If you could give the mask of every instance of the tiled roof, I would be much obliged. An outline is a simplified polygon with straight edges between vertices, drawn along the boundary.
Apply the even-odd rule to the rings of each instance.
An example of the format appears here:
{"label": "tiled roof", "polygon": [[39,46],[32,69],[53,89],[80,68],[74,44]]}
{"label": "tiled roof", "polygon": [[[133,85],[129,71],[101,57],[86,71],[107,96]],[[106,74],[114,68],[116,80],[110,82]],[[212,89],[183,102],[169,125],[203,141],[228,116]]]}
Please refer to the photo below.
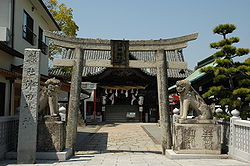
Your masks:
{"label": "tiled roof", "polygon": [[[111,51],[91,50],[85,50],[84,53],[84,59],[97,59],[95,60],[101,59],[110,60],[111,58]],[[150,61],[155,61],[155,52],[153,51],[134,51],[130,53],[132,59]],[[192,72],[193,71],[187,69],[183,70],[177,69],[168,69],[168,77],[171,78],[184,78],[191,74]],[[181,50],[174,50],[172,51],[166,51],[166,57],[167,61],[172,61],[183,62],[184,60],[183,55]],[[103,67],[84,67],[83,70],[83,75],[81,76],[85,77],[91,75],[96,75],[101,73],[107,68]],[[49,70],[49,74],[53,76],[67,76],[67,72],[66,72],[59,68],[53,68]],[[142,71],[148,75],[152,76],[156,76],[156,69],[152,68],[141,68]],[[73,51],[69,49],[68,51],[64,51],[62,57],[64,59],[73,59],[74,57],[74,53]]]}
{"label": "tiled roof", "polygon": [[[216,64],[213,60],[213,62],[211,62],[207,64],[206,65],[201,67],[197,69],[193,72],[191,72],[191,74],[187,77],[184,79],[190,81],[192,83],[194,83],[205,77],[207,77],[208,74],[204,72],[201,72],[201,69],[204,68],[209,67],[213,67],[217,66],[217,62]],[[172,90],[174,89],[175,91],[176,85],[174,85],[170,87],[169,86],[168,90]]]}
{"label": "tiled roof", "polygon": [[[130,52],[131,56],[138,60],[153,61],[155,61],[155,52],[153,51],[138,51],[134,52]],[[184,60],[183,55],[181,49],[180,51],[176,50],[172,50],[174,51],[166,51],[166,59],[167,61],[184,62]],[[185,70],[182,73],[180,69],[168,69],[168,77],[173,78],[184,78],[191,74],[190,70]],[[142,68],[141,70],[147,74],[152,76],[156,76],[156,69],[154,68]]]}

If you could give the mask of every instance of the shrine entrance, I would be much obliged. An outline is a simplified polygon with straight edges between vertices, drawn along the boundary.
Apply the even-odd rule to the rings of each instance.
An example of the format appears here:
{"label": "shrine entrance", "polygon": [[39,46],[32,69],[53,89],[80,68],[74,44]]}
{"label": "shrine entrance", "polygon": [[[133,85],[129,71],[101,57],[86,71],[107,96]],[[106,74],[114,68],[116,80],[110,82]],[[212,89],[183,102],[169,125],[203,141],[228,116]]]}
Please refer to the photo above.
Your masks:
{"label": "shrine entrance", "polygon": [[[172,139],[170,117],[168,98],[168,82],[167,69],[186,69],[188,65],[184,62],[168,61],[166,54],[169,51],[177,51],[187,47],[187,42],[196,39],[198,35],[197,33],[172,39],[148,40],[135,40],[133,41],[117,40],[89,39],[79,38],[74,38],[57,35],[49,32],[45,32],[47,37],[53,40],[54,44],[67,49],[67,57],[62,59],[54,59],[54,66],[65,66],[72,67],[72,71],[70,95],[68,113],[68,117],[66,131],[66,148],[72,148],[74,153],[75,148],[77,127],[77,113],[79,108],[80,90],[82,80],[83,72],[86,69],[102,70],[107,68],[120,69],[126,69],[139,68],[148,71],[153,70],[157,78],[158,100],[162,140],[162,153],[165,154],[165,150],[171,148],[172,144]],[[106,51],[106,56],[86,56],[85,52],[91,51],[89,50]],[[129,56],[137,52],[145,52],[152,55],[149,59],[144,56],[140,56],[133,59]],[[93,107],[96,107],[95,103]]]}
{"label": "shrine entrance", "polygon": [[[151,76],[147,74],[140,69],[120,68],[106,68],[105,70],[97,74],[93,72],[87,76],[83,76],[82,80],[84,84],[88,84],[88,82],[97,83],[96,88],[94,92],[96,94],[94,99],[90,99],[86,101],[82,101],[83,105],[81,112],[84,114],[83,119],[85,119],[87,124],[99,123],[103,122],[107,123],[124,122],[148,122],[149,116],[149,108],[157,108],[157,81],[155,76]],[[152,117],[150,122],[156,122],[157,118],[155,116],[154,121]],[[149,91],[152,94],[148,95]],[[94,110],[94,104],[96,105]]]}
{"label": "shrine entrance", "polygon": [[139,106],[137,105],[132,105],[126,104],[128,105],[108,105],[106,106],[105,115],[105,121],[106,123],[123,122],[140,122],[141,120],[139,109]]}

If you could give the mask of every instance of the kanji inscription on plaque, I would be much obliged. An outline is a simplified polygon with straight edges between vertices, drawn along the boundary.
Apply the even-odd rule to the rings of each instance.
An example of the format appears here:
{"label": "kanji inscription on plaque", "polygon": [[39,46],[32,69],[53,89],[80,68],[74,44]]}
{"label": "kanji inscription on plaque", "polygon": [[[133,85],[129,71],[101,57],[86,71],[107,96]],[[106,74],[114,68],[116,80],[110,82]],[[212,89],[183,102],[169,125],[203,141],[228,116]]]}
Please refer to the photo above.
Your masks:
{"label": "kanji inscription on plaque", "polygon": [[122,66],[127,67],[129,64],[129,41],[123,40],[111,40],[111,57],[112,57],[111,61],[114,67],[115,66]]}

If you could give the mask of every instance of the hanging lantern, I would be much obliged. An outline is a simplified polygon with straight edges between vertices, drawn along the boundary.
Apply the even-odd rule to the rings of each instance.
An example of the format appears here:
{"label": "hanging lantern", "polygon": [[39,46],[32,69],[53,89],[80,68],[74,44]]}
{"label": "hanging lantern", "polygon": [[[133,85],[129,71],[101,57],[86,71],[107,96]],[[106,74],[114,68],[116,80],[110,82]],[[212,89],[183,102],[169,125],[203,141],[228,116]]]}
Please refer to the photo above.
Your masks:
{"label": "hanging lantern", "polygon": [[118,90],[116,89],[115,95],[117,98],[118,94]]}
{"label": "hanging lantern", "polygon": [[135,93],[134,92],[133,88],[131,91],[131,94]]}
{"label": "hanging lantern", "polygon": [[133,103],[136,99],[136,98],[133,93],[132,96],[131,105],[133,105]]}
{"label": "hanging lantern", "polygon": [[139,96],[138,104],[141,105],[143,105],[144,97],[143,96]]}
{"label": "hanging lantern", "polygon": [[112,93],[112,89],[111,90],[110,88],[109,93]]}
{"label": "hanging lantern", "polygon": [[125,95],[127,98],[128,96],[128,90],[126,90]]}
{"label": "hanging lantern", "polygon": [[109,98],[110,101],[111,99],[111,103],[113,106],[114,102],[114,92]]}
{"label": "hanging lantern", "polygon": [[107,89],[105,89],[105,93],[107,96],[108,92]]}
{"label": "hanging lantern", "polygon": [[106,96],[102,96],[102,104],[105,105],[106,105]]}
{"label": "hanging lantern", "polygon": [[124,92],[125,91],[121,90],[121,94],[124,94]]}
{"label": "hanging lantern", "polygon": [[135,94],[135,96],[137,96],[139,92],[138,93],[138,88]]}

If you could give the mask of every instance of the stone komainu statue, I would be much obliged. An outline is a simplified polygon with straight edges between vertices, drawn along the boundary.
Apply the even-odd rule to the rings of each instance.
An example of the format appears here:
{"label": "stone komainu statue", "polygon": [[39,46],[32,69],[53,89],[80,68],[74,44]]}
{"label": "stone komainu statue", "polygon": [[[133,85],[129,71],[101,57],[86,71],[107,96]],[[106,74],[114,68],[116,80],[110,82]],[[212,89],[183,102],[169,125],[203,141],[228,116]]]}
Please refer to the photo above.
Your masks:
{"label": "stone komainu statue", "polygon": [[45,83],[45,85],[40,92],[39,105],[39,113],[42,114],[43,114],[46,109],[47,106],[49,106],[50,114],[52,116],[57,116],[59,115],[58,100],[58,93],[60,86],[60,81],[54,78],[50,79],[48,79]]}
{"label": "stone komainu statue", "polygon": [[187,119],[188,112],[192,110],[196,112],[198,120],[199,119],[205,120],[208,119],[212,119],[212,107],[208,106],[204,101],[202,97],[195,91],[188,80],[181,80],[176,82],[176,89],[180,96],[180,119]]}

